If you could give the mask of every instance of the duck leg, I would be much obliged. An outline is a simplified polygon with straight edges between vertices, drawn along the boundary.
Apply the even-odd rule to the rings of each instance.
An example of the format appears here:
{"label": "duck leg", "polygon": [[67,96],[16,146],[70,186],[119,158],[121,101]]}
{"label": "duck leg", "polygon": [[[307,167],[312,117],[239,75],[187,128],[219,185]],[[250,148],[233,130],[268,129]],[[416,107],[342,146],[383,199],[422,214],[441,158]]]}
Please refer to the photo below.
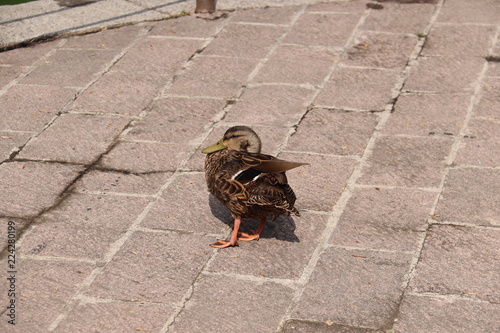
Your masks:
{"label": "duck leg", "polygon": [[257,229],[258,230],[253,231],[253,234],[241,233],[240,232],[238,236],[238,240],[247,241],[258,240],[266,222],[266,218],[261,218],[260,221],[260,223]]}
{"label": "duck leg", "polygon": [[238,237],[238,231],[241,223],[241,219],[240,218],[236,218],[234,222],[233,230],[229,241],[219,240],[215,243],[209,245],[215,248],[224,248],[232,246],[239,246],[237,241]]}

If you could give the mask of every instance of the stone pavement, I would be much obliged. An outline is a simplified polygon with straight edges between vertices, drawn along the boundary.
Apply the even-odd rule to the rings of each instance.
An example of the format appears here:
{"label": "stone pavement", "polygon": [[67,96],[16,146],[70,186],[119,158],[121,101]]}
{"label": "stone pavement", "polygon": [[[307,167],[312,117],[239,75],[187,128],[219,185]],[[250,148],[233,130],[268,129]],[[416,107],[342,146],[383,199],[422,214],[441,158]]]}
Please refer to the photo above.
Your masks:
{"label": "stone pavement", "polygon": [[[3,251],[0,262],[0,332],[295,332],[500,332],[500,41],[500,7],[497,0],[437,0],[418,3],[374,2],[363,0],[233,11],[220,20],[207,21],[188,16],[156,22],[145,22],[86,35],[69,37],[0,53],[0,237]],[[302,217],[282,217],[266,226],[261,240],[222,250],[208,247],[215,239],[229,236],[232,221],[227,211],[208,194],[204,180],[201,148],[217,140],[230,125],[249,124],[263,137],[264,152],[311,165],[289,171],[289,180],[296,193]],[[257,222],[249,220],[244,226],[249,231]]]}

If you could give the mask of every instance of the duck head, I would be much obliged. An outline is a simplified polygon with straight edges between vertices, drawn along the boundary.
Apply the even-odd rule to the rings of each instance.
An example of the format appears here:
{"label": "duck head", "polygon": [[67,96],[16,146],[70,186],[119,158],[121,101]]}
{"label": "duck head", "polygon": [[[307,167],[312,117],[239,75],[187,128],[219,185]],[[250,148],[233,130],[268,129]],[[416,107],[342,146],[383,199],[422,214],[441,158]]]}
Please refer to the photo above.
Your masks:
{"label": "duck head", "polygon": [[202,150],[202,153],[209,154],[221,150],[225,149],[241,151],[252,153],[260,153],[261,149],[261,141],[257,134],[250,128],[246,126],[235,126],[228,129],[225,133],[222,139],[217,142],[217,143]]}

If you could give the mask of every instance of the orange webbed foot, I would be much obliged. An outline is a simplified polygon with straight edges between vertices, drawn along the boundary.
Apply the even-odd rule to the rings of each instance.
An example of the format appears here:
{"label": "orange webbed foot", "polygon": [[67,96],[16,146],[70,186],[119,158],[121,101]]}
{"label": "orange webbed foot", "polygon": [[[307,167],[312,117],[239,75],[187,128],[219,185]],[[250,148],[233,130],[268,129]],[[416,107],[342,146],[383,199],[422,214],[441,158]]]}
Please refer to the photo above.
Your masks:
{"label": "orange webbed foot", "polygon": [[238,242],[236,240],[233,244],[231,241],[217,240],[217,242],[209,245],[212,247],[217,248],[223,248],[235,246],[239,246]]}
{"label": "orange webbed foot", "polygon": [[243,232],[238,234],[238,240],[245,241],[259,240],[260,236],[260,234],[256,234],[255,231],[251,230],[252,234],[244,233]]}

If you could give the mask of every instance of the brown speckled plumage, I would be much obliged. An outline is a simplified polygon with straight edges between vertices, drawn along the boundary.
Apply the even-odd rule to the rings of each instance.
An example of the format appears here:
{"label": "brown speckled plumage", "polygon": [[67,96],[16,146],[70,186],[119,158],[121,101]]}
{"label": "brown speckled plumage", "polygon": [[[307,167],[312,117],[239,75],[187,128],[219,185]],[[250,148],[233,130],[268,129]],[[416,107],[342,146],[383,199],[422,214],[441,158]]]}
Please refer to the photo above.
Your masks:
{"label": "brown speckled plumage", "polygon": [[[205,174],[208,187],[211,193],[229,209],[234,217],[251,218],[260,218],[268,216],[276,217],[284,213],[291,213],[300,216],[294,205],[296,198],[294,192],[288,184],[285,172],[275,173],[262,173],[252,167],[257,167],[261,164],[276,159],[268,155],[252,153],[247,153],[225,149],[207,155],[205,163]],[[232,179],[240,170],[244,170],[234,179]],[[256,175],[260,175],[256,180],[252,180]]]}
{"label": "brown speckled plumage", "polygon": [[[261,144],[259,137],[253,130],[244,126],[235,126],[226,131],[224,138],[214,145],[203,150],[207,155],[205,162],[205,175],[209,191],[229,209],[235,220],[235,225],[230,241],[219,241],[211,246],[219,248],[238,245],[237,240],[254,240],[258,239],[268,216],[275,218],[282,214],[292,214],[300,216],[298,211],[294,206],[296,199],[294,192],[287,182],[285,171],[305,164],[281,160],[269,155],[260,154]],[[253,235],[239,233],[238,229],[242,218],[260,219],[260,226]]]}

